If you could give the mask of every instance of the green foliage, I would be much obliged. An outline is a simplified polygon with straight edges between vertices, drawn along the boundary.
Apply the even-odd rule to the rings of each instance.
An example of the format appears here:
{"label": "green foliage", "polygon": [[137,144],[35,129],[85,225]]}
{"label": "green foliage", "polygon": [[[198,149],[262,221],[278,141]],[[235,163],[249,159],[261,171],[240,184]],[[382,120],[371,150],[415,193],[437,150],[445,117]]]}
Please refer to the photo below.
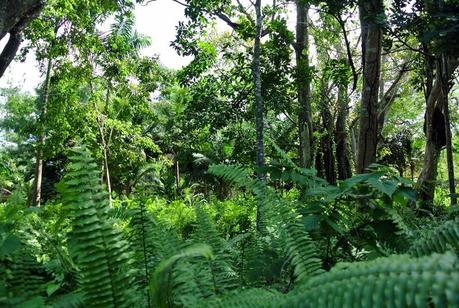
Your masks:
{"label": "green foliage", "polygon": [[[308,233],[305,230],[304,226],[299,221],[294,221],[292,222],[288,222],[285,228],[287,233],[285,243],[287,253],[291,263],[294,268],[294,274],[296,282],[301,283],[312,277],[322,273],[322,265],[317,253],[316,248]],[[283,216],[286,218],[289,216],[285,215]]]}
{"label": "green foliage", "polygon": [[266,186],[264,182],[257,179],[252,179],[248,171],[241,167],[237,166],[215,165],[211,165],[208,172],[227,181],[236,185],[241,188],[245,188],[254,194],[257,200],[258,229],[264,231],[269,219],[269,215],[271,214],[270,210],[274,196]]}
{"label": "green foliage", "polygon": [[191,238],[197,243],[204,243],[210,246],[215,253],[215,257],[206,264],[199,265],[208,268],[206,269],[198,269],[198,270],[202,276],[208,276],[208,278],[199,277],[199,280],[211,282],[208,288],[213,290],[213,293],[218,294],[224,293],[225,291],[237,287],[239,281],[236,273],[232,266],[233,261],[228,248],[228,244],[222,238],[218,232],[213,222],[209,218],[207,214],[200,207],[196,207],[196,229]]}
{"label": "green foliage", "polygon": [[239,289],[233,292],[228,293],[224,296],[212,298],[204,302],[203,303],[203,307],[217,307],[221,308],[238,307],[272,307],[273,303],[276,303],[279,298],[280,298],[280,294],[272,290],[264,289],[248,288],[250,289]]}
{"label": "green foliage", "polygon": [[9,290],[18,300],[18,301],[31,298],[35,296],[42,295],[44,290],[44,280],[40,273],[42,269],[32,253],[28,249],[24,247],[12,254],[12,262],[10,266],[11,271],[6,284],[10,286]]}
{"label": "green foliage", "polygon": [[432,230],[426,233],[425,232],[421,233],[419,238],[414,241],[411,246],[409,250],[410,254],[418,257],[432,254],[433,253],[442,253],[446,251],[454,251],[457,255],[459,252],[459,222],[456,218],[455,220],[450,220],[443,223]]}
{"label": "green foliage", "polygon": [[429,257],[414,259],[402,255],[379,259],[372,261],[359,263],[343,264],[327,273],[320,275],[309,280],[278,306],[285,307],[328,307],[332,306],[347,307],[369,307],[384,306],[403,307],[410,306],[423,307],[432,304],[438,307],[455,306],[459,303],[457,282],[459,278],[457,270],[457,256],[449,253],[442,255],[435,254]]}
{"label": "green foliage", "polygon": [[[352,176],[351,144],[356,134],[361,86],[355,72],[358,20],[357,1],[303,1],[309,11],[307,41],[309,55],[314,55],[314,67],[301,59],[294,65],[294,52],[300,45],[291,26],[289,8],[282,2],[262,3],[261,83],[264,106],[265,166],[259,170],[254,168],[256,129],[254,122],[253,41],[255,30],[254,2],[222,0],[183,0],[187,20],[179,23],[174,47],[180,55],[194,56],[190,64],[176,71],[162,67],[158,58],[142,55],[150,40],[135,29],[135,3],[146,4],[156,2],[144,0],[49,0],[41,15],[22,32],[27,39],[22,56],[33,49],[43,73],[46,61],[52,63],[48,103],[43,105],[45,91],[41,88],[36,95],[23,94],[20,89],[2,89],[0,133],[0,307],[368,307],[459,306],[458,273],[459,232],[457,219],[451,220],[443,207],[418,208],[413,182],[420,172],[425,138],[422,132],[424,97],[439,76],[438,68],[428,69],[442,52],[457,56],[457,1],[418,1],[398,0],[390,2],[391,13],[381,12],[362,17],[384,27],[384,49],[380,78],[381,91],[378,106],[393,100],[378,113],[378,163],[370,167],[369,172]],[[311,99],[311,114],[314,137],[311,141],[316,170],[298,167],[298,123],[301,119],[298,97],[302,92]],[[31,185],[36,177],[37,149],[43,149],[43,208],[26,208],[32,198]],[[435,203],[445,204],[449,198],[445,183],[446,169],[441,155]],[[339,143],[345,147],[346,172],[342,173],[341,157],[336,158]],[[394,71],[404,62],[402,79],[396,81]],[[451,103],[451,124],[457,122],[457,107]],[[221,32],[219,18],[232,31]],[[106,201],[109,178],[112,204]],[[457,153],[457,136],[453,136],[453,152]],[[457,87],[453,86],[449,97],[457,97]],[[254,176],[259,171],[265,175],[262,182]],[[73,148],[78,139],[87,146]],[[402,178],[408,171],[413,181]],[[354,82],[350,93],[351,72]]]}
{"label": "green foliage", "polygon": [[123,240],[122,235],[108,215],[108,203],[99,181],[97,167],[86,148],[76,148],[72,156],[64,182],[64,187],[62,191],[64,198],[64,205],[71,210],[73,229],[71,233],[71,254],[81,272],[79,276],[79,284],[84,292],[85,304],[89,306],[113,306],[128,307],[133,301],[133,291],[126,287],[131,285],[132,275],[129,271],[130,257],[127,243]]}
{"label": "green foliage", "polygon": [[213,255],[210,247],[203,244],[198,244],[187,247],[178,253],[179,254],[174,255],[167,259],[162,261],[156,268],[152,276],[150,283],[150,292],[153,304],[157,307],[171,307],[170,298],[170,294],[173,288],[177,288],[177,285],[171,280],[172,276],[172,272],[176,263],[185,258],[202,257],[208,260],[212,259]]}

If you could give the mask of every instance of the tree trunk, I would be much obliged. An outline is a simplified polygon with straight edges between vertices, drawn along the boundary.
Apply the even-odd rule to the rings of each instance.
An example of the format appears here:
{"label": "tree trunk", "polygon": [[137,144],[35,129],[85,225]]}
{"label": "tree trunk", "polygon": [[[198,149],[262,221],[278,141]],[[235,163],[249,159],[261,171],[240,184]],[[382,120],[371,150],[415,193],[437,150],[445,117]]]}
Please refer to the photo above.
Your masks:
{"label": "tree trunk", "polygon": [[43,165],[43,157],[46,133],[45,132],[45,125],[49,96],[50,81],[51,77],[52,64],[52,60],[48,58],[47,68],[43,90],[42,102],[39,119],[39,127],[37,145],[36,160],[35,171],[34,184],[33,205],[39,207],[41,206],[41,193],[42,187]]}
{"label": "tree trunk", "polygon": [[175,173],[175,178],[176,192],[177,196],[180,196],[181,192],[180,187],[180,167],[179,162],[176,158],[174,165]]}
{"label": "tree trunk", "polygon": [[445,133],[447,157],[448,177],[449,188],[451,197],[451,205],[453,206],[457,204],[457,200],[455,188],[454,167],[453,155],[452,148],[452,138],[450,122],[448,94],[449,90],[448,79],[448,66],[446,54],[442,54],[441,61],[441,78],[442,101],[443,110],[445,121]]}
{"label": "tree trunk", "polygon": [[350,129],[350,136],[352,155],[352,160],[354,164],[355,167],[357,160],[358,143],[358,136],[356,130],[356,128],[351,126]]}
{"label": "tree trunk", "polygon": [[[96,114],[97,112],[96,120],[99,131],[103,154],[103,169],[105,172],[105,176],[109,201],[109,207],[113,206],[112,205],[112,192],[110,172],[109,165],[109,144],[107,143],[105,138],[104,121],[100,116],[99,112],[97,108],[96,102],[94,101],[94,107]],[[110,85],[107,89],[106,100],[106,105],[107,107],[110,97]]]}
{"label": "tree trunk", "polygon": [[381,81],[380,95],[380,99],[378,105],[378,138],[381,138],[382,134],[382,131],[384,127],[386,118],[394,102],[398,92],[400,85],[400,83],[405,75],[408,71],[408,62],[404,62],[392,83],[389,87],[385,93],[384,90],[384,82]]}
{"label": "tree trunk", "polygon": [[[441,149],[446,145],[445,127],[446,127],[444,115],[442,111],[441,104],[443,94],[441,88],[441,77],[436,74],[436,79],[433,85],[426,84],[426,95],[428,94],[426,102],[425,123],[424,131],[425,129],[426,141],[423,167],[417,182],[418,200],[425,204],[430,204],[433,202],[438,163]],[[447,80],[450,80],[452,74],[457,67],[459,63],[456,59],[448,59]],[[437,64],[437,72],[441,71]],[[430,60],[426,63],[431,67]]]}
{"label": "tree trunk", "polygon": [[109,207],[113,206],[112,205],[112,192],[111,181],[108,158],[109,160],[108,153],[108,146],[106,142],[105,143],[105,138],[102,130],[101,140],[102,138],[103,149],[104,163],[105,169],[105,173],[107,189],[109,201]]}
{"label": "tree trunk", "polygon": [[0,55],[0,76],[1,78],[6,69],[13,59],[17,51],[21,41],[21,33],[23,30],[31,20],[38,16],[46,2],[42,0],[2,0],[0,3],[0,41],[7,33],[11,33],[9,39],[5,47]]}
{"label": "tree trunk", "polygon": [[330,111],[331,107],[329,102],[329,98],[327,94],[329,91],[328,83],[324,80],[321,83],[321,99],[319,105],[322,122],[323,129],[322,130],[320,141],[321,147],[316,151],[322,153],[323,161],[323,173],[327,181],[332,185],[336,184],[335,160],[333,139],[334,131],[334,126],[333,117]]}
{"label": "tree trunk", "polygon": [[361,1],[359,5],[362,36],[362,50],[363,80],[360,115],[359,139],[356,170],[359,173],[363,173],[369,165],[376,161],[376,155],[378,136],[378,97],[381,66],[382,36],[382,29],[375,19],[377,15],[383,13],[383,0],[369,0],[367,1]]}
{"label": "tree trunk", "polygon": [[[254,83],[255,107],[256,143],[256,157],[257,175],[258,179],[264,181],[264,174],[262,170],[265,164],[264,157],[264,109],[261,84],[261,64],[260,60],[261,54],[261,43],[262,21],[261,0],[256,0],[255,4],[256,18],[256,31],[254,40],[253,63],[253,79]],[[260,230],[261,215],[260,210],[260,203],[257,207],[256,227],[259,232]]]}
{"label": "tree trunk", "polygon": [[298,127],[299,125],[299,152],[300,166],[308,168],[311,167],[312,161],[312,136],[313,128],[312,121],[311,98],[311,77],[309,65],[309,50],[308,27],[308,17],[309,5],[303,0],[296,0],[297,15],[296,26],[296,44],[295,48],[296,60],[296,74],[297,92],[299,108]]}
{"label": "tree trunk", "polygon": [[347,86],[343,85],[339,85],[338,92],[338,110],[335,128],[335,133],[336,155],[337,159],[338,179],[340,180],[344,180],[352,176],[351,170],[351,166],[349,154],[348,134],[346,124],[347,126],[348,111]]}

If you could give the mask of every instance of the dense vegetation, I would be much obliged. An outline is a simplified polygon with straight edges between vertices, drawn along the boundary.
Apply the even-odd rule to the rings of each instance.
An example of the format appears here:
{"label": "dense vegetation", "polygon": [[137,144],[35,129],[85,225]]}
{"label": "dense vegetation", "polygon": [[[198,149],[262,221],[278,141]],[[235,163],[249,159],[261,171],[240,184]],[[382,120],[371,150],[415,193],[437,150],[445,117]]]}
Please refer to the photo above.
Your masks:
{"label": "dense vegetation", "polygon": [[161,0],[182,5],[187,19],[177,24],[175,41],[171,43],[179,55],[192,57],[191,63],[175,71],[163,66],[158,58],[143,55],[151,40],[135,28],[135,6],[154,6],[156,1],[110,0],[4,0],[0,5],[0,38],[6,43],[0,55],[0,76],[7,75],[10,62],[34,55],[44,80],[33,95],[20,88],[1,88],[0,152],[0,307],[459,307],[459,221],[454,164],[459,158],[457,67],[459,63],[459,0],[238,1],[226,0]]}

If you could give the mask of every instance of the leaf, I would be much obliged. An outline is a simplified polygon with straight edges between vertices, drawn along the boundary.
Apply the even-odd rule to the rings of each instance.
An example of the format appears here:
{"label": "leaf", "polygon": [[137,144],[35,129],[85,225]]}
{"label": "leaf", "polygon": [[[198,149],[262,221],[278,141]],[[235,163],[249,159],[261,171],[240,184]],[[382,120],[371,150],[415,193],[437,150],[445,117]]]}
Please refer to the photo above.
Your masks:
{"label": "leaf", "polygon": [[11,234],[9,234],[3,241],[1,244],[0,249],[0,259],[7,255],[9,255],[13,253],[20,247],[20,243],[19,239],[15,236]]}
{"label": "leaf", "polygon": [[381,179],[376,177],[370,177],[367,181],[367,182],[370,186],[383,193],[390,197],[392,197],[393,193],[397,190],[398,182],[391,180],[385,181],[381,181]]}
{"label": "leaf", "polygon": [[17,305],[16,308],[38,308],[45,307],[45,303],[43,297],[38,297],[38,296],[30,299]]}
{"label": "leaf", "polygon": [[303,223],[306,231],[313,231],[319,229],[321,221],[323,220],[323,216],[321,215],[308,215],[303,218]]}
{"label": "leaf", "polygon": [[333,221],[328,218],[329,217],[323,216],[323,219],[326,223],[329,226],[334,230],[340,234],[343,235],[345,232],[340,226]]}
{"label": "leaf", "polygon": [[156,307],[167,307],[168,295],[172,286],[170,282],[170,273],[177,262],[184,258],[201,257],[208,259],[212,259],[213,257],[212,249],[208,245],[202,244],[195,244],[186,248],[179,253],[161,262],[156,268],[150,281],[149,289],[153,302]]}
{"label": "leaf", "polygon": [[62,285],[51,283],[50,282],[47,286],[46,291],[48,296],[50,296],[56,292],[61,286]]}

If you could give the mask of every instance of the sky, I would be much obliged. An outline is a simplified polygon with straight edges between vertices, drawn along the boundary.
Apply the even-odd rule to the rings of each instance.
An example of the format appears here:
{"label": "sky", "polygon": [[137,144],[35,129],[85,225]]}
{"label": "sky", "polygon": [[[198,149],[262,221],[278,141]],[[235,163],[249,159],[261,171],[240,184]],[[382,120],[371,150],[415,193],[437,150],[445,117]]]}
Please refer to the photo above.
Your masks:
{"label": "sky", "polygon": [[[182,6],[170,0],[158,0],[150,3],[146,6],[137,5],[135,10],[136,22],[136,29],[141,33],[150,37],[152,43],[150,47],[144,49],[142,53],[147,56],[151,56],[158,55],[161,63],[167,67],[177,69],[189,63],[192,59],[182,57],[177,54],[170,44],[175,38],[175,27],[180,20],[185,20],[184,11]],[[33,93],[35,88],[40,84],[44,77],[40,74],[36,60],[32,51],[24,63],[16,61],[10,65],[4,75],[0,80],[0,88],[9,87],[18,87],[23,90]],[[0,50],[2,50],[7,41],[8,35],[0,41]]]}

